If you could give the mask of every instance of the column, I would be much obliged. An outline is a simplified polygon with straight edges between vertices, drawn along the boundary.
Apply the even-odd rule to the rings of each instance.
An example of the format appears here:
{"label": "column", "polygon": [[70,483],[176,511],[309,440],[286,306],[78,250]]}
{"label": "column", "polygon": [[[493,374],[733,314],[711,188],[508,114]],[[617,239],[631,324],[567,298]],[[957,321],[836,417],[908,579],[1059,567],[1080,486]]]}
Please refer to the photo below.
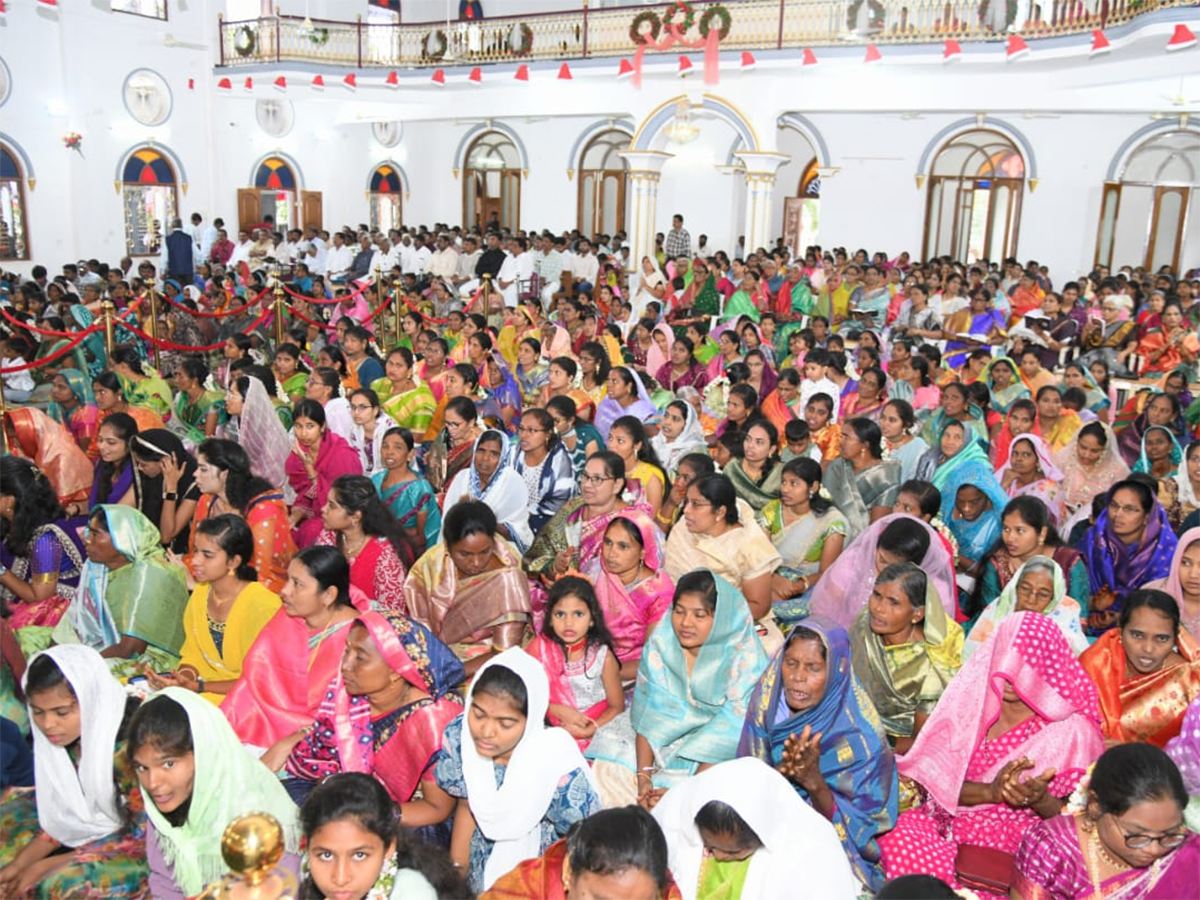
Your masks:
{"label": "column", "polygon": [[648,150],[642,151],[626,150],[619,153],[628,163],[629,187],[626,204],[626,223],[631,251],[630,262],[633,271],[641,273],[641,259],[646,256],[653,256],[655,248],[654,242],[657,223],[657,196],[662,166],[674,155],[663,151]]}
{"label": "column", "polygon": [[787,155],[773,152],[739,151],[733,154],[745,164],[744,175],[747,191],[746,214],[744,226],[747,254],[760,246],[770,248],[773,244],[771,232],[771,197],[778,169],[791,158]]}

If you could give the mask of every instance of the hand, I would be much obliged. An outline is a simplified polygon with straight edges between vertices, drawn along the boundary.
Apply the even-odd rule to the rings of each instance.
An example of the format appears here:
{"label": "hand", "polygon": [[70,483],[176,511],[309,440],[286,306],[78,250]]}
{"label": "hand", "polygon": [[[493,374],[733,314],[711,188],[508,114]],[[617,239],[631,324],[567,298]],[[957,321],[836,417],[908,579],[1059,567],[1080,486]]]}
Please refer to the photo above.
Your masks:
{"label": "hand", "polygon": [[577,739],[587,739],[593,736],[596,730],[595,722],[578,710],[568,707],[557,710],[563,728]]}
{"label": "hand", "polygon": [[574,548],[569,547],[558,553],[555,558],[554,567],[557,574],[564,574],[569,570],[574,552]]}
{"label": "hand", "polygon": [[23,872],[23,868],[12,864],[0,868],[0,896],[10,897],[15,896],[18,892],[16,888],[21,878]]}
{"label": "hand", "polygon": [[[648,811],[652,811],[657,804],[665,794],[668,789],[649,786],[645,790],[639,792],[637,800],[638,804]],[[647,778],[639,783],[646,785],[651,785]]]}
{"label": "hand", "polygon": [[787,738],[784,745],[782,762],[779,768],[780,772],[810,793],[823,781],[819,765],[821,732],[813,736],[811,726],[806,725],[799,735],[792,735]]}
{"label": "hand", "polygon": [[1056,770],[1050,767],[1038,775],[1023,781],[1017,781],[1015,786],[1023,795],[1022,806],[1036,809],[1050,797],[1049,786],[1056,775]]}
{"label": "hand", "polygon": [[177,492],[182,475],[182,471],[173,455],[169,454],[162,458],[161,465],[164,492]]}
{"label": "hand", "polygon": [[1117,620],[1119,613],[1110,609],[1102,611],[1094,611],[1090,613],[1087,620],[1089,628],[1095,631],[1099,631],[1104,630],[1112,626]]}
{"label": "hand", "polygon": [[685,500],[688,483],[686,480],[677,478],[673,484],[669,496],[670,502],[677,507],[682,506]]}

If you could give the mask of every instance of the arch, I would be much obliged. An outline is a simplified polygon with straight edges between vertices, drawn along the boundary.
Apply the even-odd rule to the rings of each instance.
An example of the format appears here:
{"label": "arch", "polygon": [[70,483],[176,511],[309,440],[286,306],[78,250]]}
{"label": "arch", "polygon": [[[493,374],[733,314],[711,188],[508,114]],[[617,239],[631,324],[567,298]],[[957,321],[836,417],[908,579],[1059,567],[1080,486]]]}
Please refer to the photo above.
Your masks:
{"label": "arch", "polygon": [[506,124],[490,121],[473,127],[462,137],[455,151],[455,175],[466,168],[467,154],[478,138],[489,132],[496,132],[507,137],[517,150],[521,169],[527,172],[529,168],[529,158],[525,145],[516,131]]}
{"label": "arch", "polygon": [[6,133],[0,131],[0,142],[11,152],[15,155],[27,180],[28,187],[33,191],[36,181],[36,175],[33,163],[21,146]]}
{"label": "arch", "polygon": [[[391,159],[387,159],[372,168],[368,175],[365,189],[369,192],[384,192],[388,191],[408,193],[410,189],[410,181],[403,167]],[[382,187],[383,179],[387,179],[388,188]],[[385,168],[391,172],[384,173]]]}
{"label": "arch", "polygon": [[19,148],[6,142],[0,142],[0,260],[26,260],[31,258],[29,245],[28,209],[25,199],[25,174],[28,170],[23,167]]}
{"label": "arch", "polygon": [[1036,184],[1038,178],[1036,157],[1031,144],[1024,134],[1018,129],[1006,122],[986,115],[961,119],[947,126],[938,132],[926,146],[920,158],[917,169],[918,177],[929,174],[929,164],[932,157],[954,138],[971,131],[981,129],[997,132],[1008,138],[1020,149],[1024,162],[1026,177],[1032,186]]}
{"label": "arch", "polygon": [[618,119],[608,118],[598,120],[589,125],[578,135],[569,152],[567,166],[569,172],[577,171],[582,168],[582,156],[587,145],[597,136],[607,131],[620,131],[626,133],[632,141],[635,126],[632,120],[626,117]]}
{"label": "arch", "polygon": [[132,146],[119,157],[119,161],[114,174],[114,185],[120,192],[120,185],[126,181],[125,174],[132,160],[140,154],[145,158],[145,150],[164,161],[158,166],[160,172],[164,165],[172,169],[175,177],[170,183],[177,183],[186,196],[188,183],[186,172],[182,161],[175,152],[165,145],[154,142],[147,142]]}
{"label": "arch", "polygon": [[296,178],[290,166],[283,160],[277,157],[270,157],[262,162],[255,171],[253,184],[256,188],[295,191],[296,187]]}
{"label": "arch", "polygon": [[283,188],[287,190],[300,191],[305,189],[305,180],[302,168],[292,156],[279,151],[274,151],[264,155],[254,162],[250,170],[250,175],[246,184],[264,187],[274,187],[278,185],[260,185],[257,178],[261,168],[275,160],[276,166],[267,166],[278,171],[280,162],[286,165],[291,171],[293,183]]}
{"label": "arch", "polygon": [[407,196],[409,184],[405,171],[391,159],[378,163],[369,173],[367,185],[367,197],[369,209],[369,222],[371,226],[386,233],[402,224],[403,197]]}
{"label": "arch", "polygon": [[522,177],[527,161],[523,146],[514,142],[510,136],[511,129],[485,128],[476,130],[476,135],[465,149],[462,159],[462,196],[463,222],[465,226],[486,228],[493,221],[501,228],[515,229],[519,227]]}
{"label": "arch", "polygon": [[777,119],[777,127],[782,128],[789,128],[797,132],[806,139],[816,152],[817,165],[821,167],[831,166],[831,156],[826,142],[822,134],[812,122],[806,117],[797,113],[790,112],[782,115]]}
{"label": "arch", "polygon": [[131,256],[152,256],[160,251],[171,220],[179,215],[179,200],[176,187],[182,187],[186,194],[186,183],[176,157],[169,149],[161,145],[148,143],[133,147],[123,158],[117,171],[116,187],[121,195],[127,254]]}
{"label": "arch", "polygon": [[[693,108],[697,106],[723,120],[737,133],[748,150],[759,151],[763,149],[754,128],[747,118],[733,105],[722,98],[709,94],[704,94],[699,104],[692,104]],[[630,150],[653,150],[652,144],[666,125],[674,118],[676,106],[680,101],[691,102],[686,94],[682,94],[671,98],[658,106],[644,119],[633,136]]]}
{"label": "arch", "polygon": [[606,127],[600,130],[590,129],[591,135],[578,153],[578,166],[577,226],[585,235],[611,234],[625,227],[628,162],[618,154],[628,148],[633,133],[625,128]]}
{"label": "arch", "polygon": [[1159,132],[1187,132],[1200,135],[1200,127],[1190,124],[1181,126],[1178,120],[1168,120],[1153,122],[1137,130],[1123,142],[1114,154],[1106,172],[1105,181],[1112,182],[1121,180],[1127,164],[1136,151],[1152,137]]}

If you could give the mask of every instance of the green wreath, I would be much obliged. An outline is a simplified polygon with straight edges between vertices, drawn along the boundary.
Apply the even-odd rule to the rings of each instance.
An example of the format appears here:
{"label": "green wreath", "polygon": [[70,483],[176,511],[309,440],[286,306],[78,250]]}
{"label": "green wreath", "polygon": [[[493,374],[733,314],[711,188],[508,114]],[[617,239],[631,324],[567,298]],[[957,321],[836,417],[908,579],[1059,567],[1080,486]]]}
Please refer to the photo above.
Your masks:
{"label": "green wreath", "polygon": [[676,13],[681,11],[685,14],[683,22],[678,28],[678,34],[683,35],[691,28],[695,21],[695,11],[692,5],[682,0],[676,0],[676,2],[668,6],[661,17],[663,26],[669,28],[674,24],[673,19]]}
{"label": "green wreath", "polygon": [[[649,41],[656,42],[661,32],[662,23],[658,16],[655,12],[647,10],[638,14],[634,19],[629,30],[630,39],[635,44],[641,44]],[[646,22],[651,24],[648,37],[642,33],[642,27]]]}
{"label": "green wreath", "polygon": [[326,28],[316,28],[310,33],[309,38],[310,42],[317,46],[323,46],[328,42],[329,36],[329,30]]}
{"label": "green wreath", "polygon": [[257,41],[254,31],[247,25],[241,25],[235,31],[233,41],[233,47],[240,57],[247,57],[251,55],[255,52]]}
{"label": "green wreath", "polygon": [[[846,23],[848,31],[854,31],[858,12],[864,1],[868,3],[868,30],[882,30],[885,16],[884,10],[881,4],[867,0],[855,0],[848,6]],[[988,0],[982,0],[985,4]]]}
{"label": "green wreath", "polygon": [[518,48],[514,51],[514,55],[519,56],[528,55],[531,51],[534,36],[532,28],[523,22],[520,25],[521,40]]}
{"label": "green wreath", "polygon": [[[422,41],[421,46],[423,56],[430,59],[442,59],[446,53],[448,48],[448,39],[446,33],[440,29],[435,31],[427,32]],[[435,39],[437,43],[437,47],[433,52],[429,52],[428,48],[431,37]]]}
{"label": "green wreath", "polygon": [[[1006,0],[1005,9],[1005,27],[1014,22],[1016,14],[1016,10],[1017,4],[1016,0]],[[982,0],[979,9],[979,17],[981,25],[987,22],[990,4],[989,0]]]}
{"label": "green wreath", "polygon": [[716,4],[707,8],[700,17],[698,25],[701,37],[707,39],[714,20],[719,21],[718,31],[719,39],[723,40],[728,36],[732,23],[731,14],[725,6],[720,4]]}

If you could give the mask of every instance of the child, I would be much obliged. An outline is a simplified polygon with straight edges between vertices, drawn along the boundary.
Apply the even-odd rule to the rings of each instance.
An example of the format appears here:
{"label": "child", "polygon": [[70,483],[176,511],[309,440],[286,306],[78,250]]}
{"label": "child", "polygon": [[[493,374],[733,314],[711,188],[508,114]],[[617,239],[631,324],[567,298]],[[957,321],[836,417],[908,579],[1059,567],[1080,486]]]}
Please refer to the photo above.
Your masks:
{"label": "child", "polygon": [[784,450],[781,454],[781,462],[786,463],[796,458],[804,456],[820,463],[822,456],[821,450],[812,443],[810,429],[805,419],[792,419],[785,424],[784,433],[786,445]]}
{"label": "child", "polygon": [[456,865],[467,869],[470,889],[480,893],[522,861],[540,855],[554,841],[566,835],[571,826],[602,808],[590,769],[572,738],[564,729],[543,727],[549,701],[549,685],[543,667],[522,649],[513,646],[480,667],[465,701],[467,711],[446,726],[434,773],[440,788],[458,799],[449,854]]}
{"label": "child", "polygon": [[550,683],[549,721],[568,730],[583,751],[599,728],[622,712],[625,705],[619,665],[611,637],[591,584],[582,577],[568,576],[557,581],[550,590],[541,634],[524,649],[541,662]]}
{"label": "child", "polygon": [[1064,410],[1075,411],[1084,424],[1098,420],[1097,414],[1087,407],[1087,394],[1080,388],[1072,387],[1066,389],[1063,394],[1062,403]]}
{"label": "child", "polygon": [[[800,386],[800,395],[801,407],[806,409],[810,400],[817,394],[825,394],[832,398],[841,398],[841,389],[827,374],[827,368],[830,364],[831,358],[828,350],[812,349],[806,355],[804,365],[804,378]],[[835,403],[830,421],[836,423],[837,419],[836,412],[837,406]]]}
{"label": "child", "polygon": [[839,455],[841,432],[840,428],[833,419],[834,403],[831,394],[821,392],[812,396],[805,406],[805,420],[809,428],[811,441],[821,451],[821,461],[823,467]]}
{"label": "child", "polygon": [[437,897],[471,897],[464,881],[445,853],[401,828],[394,805],[385,788],[373,777],[359,772],[345,772],[329,776],[311,791],[300,812],[305,839],[308,876],[302,882],[298,896],[304,900],[339,897],[361,900],[368,897],[383,900],[433,900]]}
{"label": "child", "polygon": [[723,433],[717,442],[714,452],[714,457],[717,464],[722,470],[734,459],[742,459],[744,452],[745,434],[737,429],[731,429]]}
{"label": "child", "polygon": [[[14,403],[24,403],[31,399],[35,387],[35,383],[30,369],[3,375],[5,400]],[[6,368],[26,366],[24,341],[17,338],[11,338],[0,344],[0,365]],[[69,357],[64,361],[57,364],[62,365],[71,362]]]}

